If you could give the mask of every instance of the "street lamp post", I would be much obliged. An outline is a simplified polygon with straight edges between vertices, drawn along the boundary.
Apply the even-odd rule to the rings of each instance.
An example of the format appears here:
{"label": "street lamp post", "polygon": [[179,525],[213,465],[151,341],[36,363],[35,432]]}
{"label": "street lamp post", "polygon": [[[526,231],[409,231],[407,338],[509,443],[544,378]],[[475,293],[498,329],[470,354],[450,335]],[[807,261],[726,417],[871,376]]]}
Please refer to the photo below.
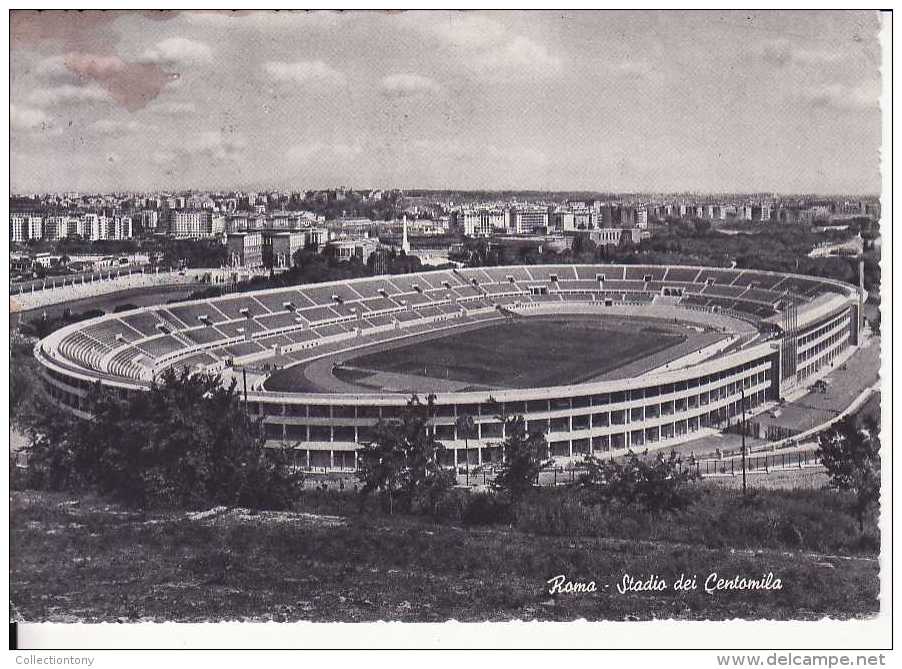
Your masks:
{"label": "street lamp post", "polygon": [[742,485],[743,495],[746,496],[746,430],[747,426],[746,421],[746,408],[744,382],[741,388],[742,416],[742,439],[741,443],[742,451]]}
{"label": "street lamp post", "polygon": [[469,486],[469,463],[468,440],[475,430],[475,423],[471,415],[459,415],[456,421],[456,425],[459,439],[461,433],[463,433],[465,444],[465,465],[466,485]]}

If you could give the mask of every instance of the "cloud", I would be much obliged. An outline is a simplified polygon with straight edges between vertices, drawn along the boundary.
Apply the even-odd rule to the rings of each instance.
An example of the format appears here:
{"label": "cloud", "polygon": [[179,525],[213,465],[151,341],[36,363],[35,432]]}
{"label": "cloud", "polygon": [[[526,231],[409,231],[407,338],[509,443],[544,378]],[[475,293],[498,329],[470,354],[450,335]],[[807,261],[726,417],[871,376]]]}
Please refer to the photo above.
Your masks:
{"label": "cloud", "polygon": [[332,85],[339,86],[344,84],[346,80],[344,74],[331,67],[321,60],[315,61],[301,61],[295,62],[271,61],[265,63],[263,67],[266,72],[274,81],[301,84],[314,83],[322,85]]}
{"label": "cloud", "polygon": [[654,71],[654,67],[649,61],[639,59],[626,60],[608,63],[605,66],[606,71],[612,75],[616,76],[637,77],[643,77],[649,75]]}
{"label": "cloud", "polygon": [[46,42],[59,44],[68,51],[105,50],[110,49],[117,39],[116,33],[106,29],[124,13],[113,11],[12,10],[10,14],[10,30],[11,48],[31,48],[40,46]]}
{"label": "cloud", "polygon": [[150,158],[151,162],[157,165],[168,165],[174,162],[177,158],[177,154],[173,152],[163,151],[155,151],[151,153]]}
{"label": "cloud", "polygon": [[22,131],[48,127],[50,121],[50,117],[43,110],[35,108],[24,107],[10,103],[10,126],[12,130]]}
{"label": "cloud", "polygon": [[109,119],[102,119],[88,125],[89,130],[98,134],[105,135],[117,135],[138,132],[146,132],[154,130],[155,128],[133,120],[129,121],[121,121]]}
{"label": "cloud", "polygon": [[548,158],[546,154],[539,150],[528,147],[499,147],[495,145],[488,145],[485,150],[486,154],[489,158],[495,159],[507,163],[520,166],[539,167],[545,166],[548,162]]}
{"label": "cloud", "polygon": [[36,75],[44,79],[52,81],[72,81],[73,74],[66,66],[65,57],[61,55],[46,58],[38,62],[34,71]]}
{"label": "cloud", "polygon": [[381,88],[390,95],[403,96],[415,95],[421,93],[436,93],[441,91],[441,86],[431,78],[416,74],[408,73],[399,73],[386,76],[381,81]]}
{"label": "cloud", "polygon": [[109,56],[85,53],[73,53],[65,56],[65,65],[80,81],[93,80],[98,82],[116,102],[130,111],[134,111],[146,107],[149,102],[157,97],[166,85],[176,80],[178,75],[165,71],[158,63],[128,62],[116,56]]}
{"label": "cloud", "polygon": [[183,13],[181,15],[188,24],[210,29],[222,28],[267,34],[286,32],[291,33],[320,29],[330,29],[359,21],[359,13],[350,11],[320,10],[197,10]]}
{"label": "cloud", "polygon": [[838,50],[829,50],[803,47],[786,40],[774,40],[764,44],[759,51],[761,58],[767,63],[781,67],[792,65],[821,65],[838,62],[845,59],[846,55]]}
{"label": "cloud", "polygon": [[547,156],[541,151],[527,147],[503,146],[492,144],[486,145],[463,141],[459,139],[443,139],[423,139],[415,140],[409,144],[414,153],[449,161],[459,162],[467,162],[483,165],[488,162],[520,167],[542,167],[548,162]]}
{"label": "cloud", "polygon": [[192,114],[196,113],[197,109],[195,104],[191,102],[160,102],[148,108],[150,112],[168,115],[177,115]]}
{"label": "cloud", "polygon": [[111,102],[112,100],[108,92],[98,85],[94,84],[83,86],[78,86],[70,84],[63,84],[53,87],[34,89],[27,98],[30,104],[40,107],[45,107],[96,102]]}
{"label": "cloud", "polygon": [[867,83],[851,86],[835,83],[818,86],[812,86],[805,88],[800,91],[801,96],[813,106],[832,109],[857,111],[868,110],[875,111],[879,110],[880,88],[878,83]]}
{"label": "cloud", "polygon": [[142,62],[163,64],[186,63],[200,64],[213,62],[213,50],[205,43],[181,37],[172,37],[162,41],[153,47],[145,51],[141,59]]}
{"label": "cloud", "polygon": [[302,162],[316,159],[320,160],[337,158],[342,159],[352,158],[363,153],[363,145],[359,143],[353,144],[348,144],[341,142],[330,144],[323,142],[311,142],[307,144],[296,144],[288,149],[284,154],[288,159],[295,162]]}
{"label": "cloud", "polygon": [[561,57],[553,53],[544,45],[527,36],[514,32],[502,23],[483,15],[455,13],[440,15],[439,21],[431,14],[412,13],[405,15],[408,27],[438,40],[439,45],[451,52],[450,61],[460,63],[472,74],[487,79],[531,78],[550,76],[560,72],[562,65]]}
{"label": "cloud", "polygon": [[29,97],[31,103],[40,106],[46,106],[100,102],[115,102],[131,111],[143,108],[153,99],[157,97],[164,87],[178,76],[164,71],[158,64],[127,62],[113,55],[73,52],[65,56],[45,59],[37,67],[38,74],[49,80],[64,82],[54,86],[35,89]]}
{"label": "cloud", "polygon": [[211,158],[219,161],[236,160],[240,158],[247,143],[243,136],[239,133],[226,133],[217,130],[203,132],[179,149],[179,153]]}

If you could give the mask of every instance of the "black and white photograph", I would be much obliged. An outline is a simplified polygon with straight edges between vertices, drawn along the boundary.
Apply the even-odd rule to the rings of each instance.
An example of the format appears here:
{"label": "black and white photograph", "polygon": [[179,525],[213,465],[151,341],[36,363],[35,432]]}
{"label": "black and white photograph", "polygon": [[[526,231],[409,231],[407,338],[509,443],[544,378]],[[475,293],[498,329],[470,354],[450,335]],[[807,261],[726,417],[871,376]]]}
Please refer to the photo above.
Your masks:
{"label": "black and white photograph", "polygon": [[[551,635],[490,636],[507,623],[617,623],[618,636],[586,633],[576,648],[890,648],[891,246],[891,10],[467,10],[37,9],[9,10],[9,579],[11,650],[105,646],[96,634],[138,634],[158,623],[218,623],[240,630],[280,622],[282,647],[361,647],[367,623],[399,623],[393,647],[557,647]],[[771,629],[821,630],[819,637],[720,634],[720,621],[767,622]],[[410,623],[435,623],[435,638],[404,637]],[[435,642],[461,623],[486,636]]]}

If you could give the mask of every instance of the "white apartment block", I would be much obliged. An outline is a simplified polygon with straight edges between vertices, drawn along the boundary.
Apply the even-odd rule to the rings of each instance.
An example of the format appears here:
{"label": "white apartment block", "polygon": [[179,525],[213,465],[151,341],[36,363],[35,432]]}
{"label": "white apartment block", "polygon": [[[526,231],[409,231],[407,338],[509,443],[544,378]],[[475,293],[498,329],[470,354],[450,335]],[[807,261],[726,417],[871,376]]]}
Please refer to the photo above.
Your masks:
{"label": "white apartment block", "polygon": [[547,208],[515,208],[510,209],[510,216],[509,231],[515,234],[527,234],[532,232],[537,229],[547,230],[549,222],[549,214]]}
{"label": "white apartment block", "polygon": [[507,212],[502,210],[482,210],[463,209],[452,212],[451,225],[467,237],[484,237],[491,236],[497,230],[505,230],[507,226]]}
{"label": "white apartment block", "polygon": [[69,237],[69,227],[70,217],[66,216],[52,216],[46,218],[44,224],[44,239],[51,241],[57,241]]}
{"label": "white apartment block", "polygon": [[94,213],[88,213],[78,216],[55,215],[46,217],[37,215],[10,214],[10,242],[22,242],[32,239],[44,239],[50,241],[57,241],[76,235],[92,241],[110,239],[130,239],[133,235],[133,227],[131,215],[117,215],[109,217]]}
{"label": "white apartment block", "polygon": [[140,212],[139,216],[142,228],[146,231],[152,231],[156,230],[160,223],[159,211],[152,209],[148,209]]}
{"label": "white apartment block", "polygon": [[597,212],[586,210],[574,211],[574,225],[576,230],[589,230],[596,227],[597,217]]}
{"label": "white apartment block", "polygon": [[171,211],[171,219],[170,230],[173,235],[177,237],[207,237],[213,235],[213,221],[212,212],[205,210],[180,210],[182,211]]}
{"label": "white apartment block", "polygon": [[11,214],[10,217],[10,241],[20,243],[26,241],[27,228],[26,217],[21,215]]}
{"label": "white apartment block", "polygon": [[117,215],[108,219],[108,230],[107,234],[109,239],[130,239],[133,235],[133,226],[131,216],[123,215]]}
{"label": "white apartment block", "polygon": [[10,214],[10,238],[11,242],[23,242],[35,239],[41,239],[43,235],[43,218],[40,216],[24,214]]}
{"label": "white apartment block", "polygon": [[213,214],[211,220],[211,235],[223,235],[226,231],[226,219],[225,215],[219,214]]}
{"label": "white apartment block", "polygon": [[554,212],[552,216],[552,227],[557,230],[568,231],[572,231],[576,229],[575,216],[572,211],[562,210]]}

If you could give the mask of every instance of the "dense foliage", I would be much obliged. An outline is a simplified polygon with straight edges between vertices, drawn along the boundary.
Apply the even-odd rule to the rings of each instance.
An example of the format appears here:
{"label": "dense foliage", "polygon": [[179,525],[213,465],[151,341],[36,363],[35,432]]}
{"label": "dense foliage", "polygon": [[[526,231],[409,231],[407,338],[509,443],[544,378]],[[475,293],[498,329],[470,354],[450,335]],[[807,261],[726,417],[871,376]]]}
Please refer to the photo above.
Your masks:
{"label": "dense foliage", "polygon": [[406,409],[398,420],[381,420],[375,427],[371,438],[358,452],[358,476],[363,485],[361,492],[363,498],[372,493],[378,493],[390,514],[396,510],[434,513],[441,498],[453,484],[453,475],[441,468],[440,458],[445,446],[436,440],[431,420],[434,415],[433,396],[429,396],[424,404],[415,394],[408,402]]}
{"label": "dense foliage", "polygon": [[833,487],[851,492],[854,496],[853,510],[863,532],[864,518],[868,511],[879,502],[881,475],[880,448],[880,427],[879,418],[872,415],[867,415],[860,419],[855,416],[847,416],[820,434],[819,441],[821,460],[826,469]]}
{"label": "dense foliage", "polygon": [[21,321],[19,328],[22,335],[41,339],[58,329],[70,324],[102,316],[105,312],[98,309],[91,309],[80,312],[72,312],[70,308],[66,307],[59,316],[53,316],[49,317],[45,314],[28,318]]}
{"label": "dense foliage", "polygon": [[84,409],[91,418],[76,418],[47,399],[38,400],[26,424],[31,484],[52,489],[90,489],[135,508],[203,508],[213,505],[241,506],[252,508],[288,508],[299,490],[300,475],[290,469],[282,453],[264,447],[259,423],[248,418],[241,404],[234,384],[225,388],[217,375],[177,373],[170,369],[163,373],[149,391],[123,396],[98,384],[89,392]]}
{"label": "dense foliage", "polygon": [[[486,239],[465,240],[462,249],[454,257],[472,266],[563,263],[676,264],[729,267],[753,269],[804,274],[839,280],[858,284],[858,258],[841,256],[809,257],[808,253],[819,243],[847,239],[849,231],[813,232],[809,226],[770,223],[746,225],[741,232],[718,231],[706,220],[671,219],[655,227],[651,236],[635,244],[626,237],[617,244],[598,244],[590,239],[589,232],[576,232],[571,247],[559,253],[536,241],[517,245],[503,246]],[[880,283],[879,250],[869,250],[864,253],[865,287],[871,293],[878,292]]]}
{"label": "dense foliage", "polygon": [[682,467],[674,451],[666,458],[661,452],[652,457],[641,457],[631,450],[622,460],[600,459],[590,455],[583,460],[586,470],[581,476],[579,484],[585,491],[584,501],[593,504],[617,505],[629,507],[635,505],[652,512],[671,511],[686,508],[695,498],[698,490],[690,484],[699,477],[694,469]]}
{"label": "dense foliage", "polygon": [[552,463],[547,458],[547,443],[543,433],[528,433],[526,427],[526,422],[523,416],[503,416],[505,438],[501,445],[502,457],[497,474],[492,483],[493,489],[507,495],[513,504],[517,504],[533,487],[541,470]]}
{"label": "dense foliage", "polygon": [[12,427],[21,427],[23,418],[27,415],[30,407],[35,400],[35,395],[40,389],[40,380],[38,374],[37,362],[32,351],[33,343],[24,337],[12,332],[9,342],[10,363],[9,386],[10,412],[10,422]]}
{"label": "dense foliage", "polygon": [[[370,276],[382,272],[393,274],[403,274],[421,271],[421,261],[417,257],[391,251],[386,254],[386,268],[378,269],[375,265],[376,254],[372,255],[366,265],[357,258],[343,260],[318,253],[310,249],[300,249],[294,254],[292,267],[283,272],[254,277],[248,281],[228,287],[229,292],[243,292],[333,281],[341,281]],[[192,293],[191,299],[204,299],[222,295],[225,290],[223,286],[212,286]]]}

